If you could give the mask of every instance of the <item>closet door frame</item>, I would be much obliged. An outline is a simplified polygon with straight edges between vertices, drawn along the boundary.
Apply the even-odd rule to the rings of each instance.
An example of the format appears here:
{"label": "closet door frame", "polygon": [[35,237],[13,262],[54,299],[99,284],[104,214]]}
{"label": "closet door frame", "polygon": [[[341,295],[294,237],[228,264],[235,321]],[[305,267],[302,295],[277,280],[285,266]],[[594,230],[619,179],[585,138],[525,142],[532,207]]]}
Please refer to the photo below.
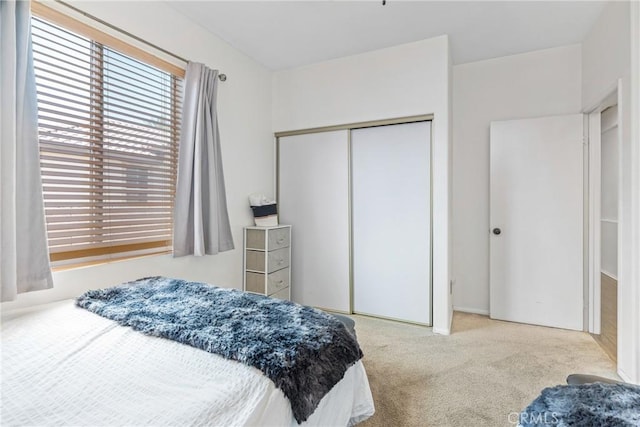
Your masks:
{"label": "closet door frame", "polygon": [[[348,163],[349,167],[348,176],[348,196],[349,200],[348,213],[349,247],[349,314],[354,314],[354,282],[353,259],[353,216],[352,195],[353,191],[352,182],[352,154],[351,131],[357,129],[391,125],[430,121],[430,141],[429,148],[430,152],[429,161],[429,195],[430,199],[429,226],[430,231],[429,242],[430,253],[429,264],[429,292],[430,296],[429,319],[429,324],[417,323],[423,326],[431,326],[433,322],[433,146],[434,114],[421,115],[352,123],[330,126],[312,128],[278,132],[275,133],[276,156],[276,201],[280,204],[280,137],[344,130],[348,130]],[[388,319],[408,323],[416,323],[400,319]]]}
{"label": "closet door frame", "polygon": [[[588,140],[585,169],[587,173],[585,191],[585,214],[586,218],[585,241],[587,252],[585,260],[587,283],[585,287],[585,330],[590,333],[599,335],[601,331],[601,234],[600,226],[601,218],[601,164],[602,160],[601,121],[601,112],[613,105],[620,105],[620,93],[621,81],[619,80],[614,90],[587,113],[588,117],[587,130]],[[619,232],[620,228],[621,202],[621,175],[618,179],[618,240],[617,244],[618,262],[618,277],[620,268],[621,241]],[[622,148],[619,132],[617,138],[619,175],[621,172]],[[618,133],[621,127],[620,118],[618,114]]]}

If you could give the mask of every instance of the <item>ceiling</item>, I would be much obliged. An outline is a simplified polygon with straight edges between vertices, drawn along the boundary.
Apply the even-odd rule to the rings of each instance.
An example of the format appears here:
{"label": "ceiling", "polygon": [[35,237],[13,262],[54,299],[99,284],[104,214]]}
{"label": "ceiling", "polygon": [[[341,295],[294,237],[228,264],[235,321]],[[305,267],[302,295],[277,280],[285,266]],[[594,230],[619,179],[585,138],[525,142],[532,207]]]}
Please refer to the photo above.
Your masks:
{"label": "ceiling", "polygon": [[286,69],[447,34],[450,36],[453,64],[459,64],[581,42],[604,8],[605,1],[410,1],[388,0],[385,6],[379,0],[353,1],[336,0],[330,1],[187,1],[167,0],[171,7],[223,39],[231,45],[272,70]]}

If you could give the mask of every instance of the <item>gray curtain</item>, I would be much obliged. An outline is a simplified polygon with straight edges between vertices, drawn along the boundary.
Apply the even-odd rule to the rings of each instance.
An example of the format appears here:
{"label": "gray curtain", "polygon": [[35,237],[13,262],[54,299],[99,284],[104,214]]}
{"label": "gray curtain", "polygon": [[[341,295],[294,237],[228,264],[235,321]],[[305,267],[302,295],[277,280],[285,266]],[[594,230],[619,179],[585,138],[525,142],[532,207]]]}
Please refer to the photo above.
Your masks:
{"label": "gray curtain", "polygon": [[218,72],[198,63],[189,62],[187,66],[184,87],[183,111],[178,163],[178,171],[174,212],[173,251],[175,257],[190,255],[202,256],[206,254],[211,255],[234,248],[227,209],[216,107]]}
{"label": "gray curtain", "polygon": [[47,244],[39,158],[37,121],[37,101],[31,41],[30,2],[0,0],[0,233],[0,301],[14,300],[18,293],[45,289],[53,287]]}

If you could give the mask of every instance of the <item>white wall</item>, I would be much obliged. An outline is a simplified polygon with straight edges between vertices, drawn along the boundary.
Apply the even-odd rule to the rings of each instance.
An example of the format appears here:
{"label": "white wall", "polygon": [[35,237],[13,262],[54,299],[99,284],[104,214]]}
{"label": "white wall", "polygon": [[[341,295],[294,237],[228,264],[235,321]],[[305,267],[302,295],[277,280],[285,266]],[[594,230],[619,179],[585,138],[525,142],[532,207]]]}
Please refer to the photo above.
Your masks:
{"label": "white wall", "polygon": [[630,3],[623,1],[615,1],[609,3],[596,23],[583,41],[582,48],[582,106],[586,109],[591,109],[595,107],[607,96],[616,89],[617,82],[624,74],[628,74],[630,69]]}
{"label": "white wall", "polygon": [[[631,123],[632,167],[632,188],[631,193],[636,195],[633,204],[632,212],[633,224],[633,240],[632,259],[640,259],[640,196],[640,149],[640,2],[633,2],[631,8]],[[635,382],[640,382],[640,345],[640,325],[640,262],[636,262],[633,267],[632,276],[632,288],[635,293],[635,319],[631,319],[636,331],[632,333],[636,338],[635,352],[636,358]]]}
{"label": "white wall", "polygon": [[453,304],[455,309],[484,314],[489,314],[489,129],[490,121],[575,113],[581,111],[581,45],[573,45],[453,66],[453,275],[456,281],[453,291]]}
{"label": "white wall", "polygon": [[275,131],[284,131],[427,114],[434,114],[433,131],[433,318],[434,331],[447,334],[450,330],[451,306],[449,292],[449,153],[450,125],[449,80],[450,66],[448,36],[434,38],[274,73],[273,85],[273,122]]}
{"label": "white wall", "polygon": [[[640,259],[640,2],[633,2],[631,6],[631,137],[632,155],[631,159],[632,175],[631,194],[635,194],[632,206],[633,247],[630,255],[631,259]],[[636,355],[635,372],[634,378],[636,383],[640,383],[640,262],[636,262],[633,266],[631,281],[632,285],[632,290],[635,294],[635,306],[633,310],[636,319],[630,319],[632,326],[631,335],[636,337],[635,350],[630,350]]]}
{"label": "white wall", "polygon": [[108,286],[145,276],[164,275],[203,281],[228,287],[242,288],[242,226],[253,225],[247,197],[252,191],[274,196],[273,139],[271,123],[271,72],[213,35],[173,10],[164,2],[95,2],[73,1],[74,6],[186,59],[204,63],[228,75],[227,81],[219,84],[218,108],[228,206],[236,249],[216,256],[173,258],[168,255],[156,256],[54,273],[55,289],[20,295],[17,301],[1,305],[3,309],[73,297],[88,289]]}
{"label": "white wall", "polygon": [[[618,267],[618,372],[623,379],[635,382],[640,382],[638,343],[640,339],[640,327],[636,313],[639,310],[637,296],[640,284],[635,273],[640,255],[637,251],[637,231],[634,242],[634,229],[637,230],[638,223],[636,206],[640,197],[637,191],[637,184],[632,181],[640,165],[635,154],[636,149],[631,142],[631,99],[631,11],[629,2],[611,2],[606,7],[599,19],[585,39],[582,46],[583,92],[583,108],[588,111],[595,107],[610,93],[617,88],[618,92],[618,106],[620,125],[620,158],[621,162],[620,185]],[[634,119],[637,127],[637,115]]]}

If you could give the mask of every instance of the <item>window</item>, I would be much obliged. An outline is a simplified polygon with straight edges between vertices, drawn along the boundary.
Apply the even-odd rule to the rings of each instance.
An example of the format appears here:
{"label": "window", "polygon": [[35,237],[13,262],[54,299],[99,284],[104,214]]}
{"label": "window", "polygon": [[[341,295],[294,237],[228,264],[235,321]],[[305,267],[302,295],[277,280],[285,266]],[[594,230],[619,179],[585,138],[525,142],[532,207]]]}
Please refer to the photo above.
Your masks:
{"label": "window", "polygon": [[44,198],[49,248],[52,261],[119,257],[143,253],[165,252],[170,249],[180,120],[181,78],[118,51],[93,39],[72,32],[34,16],[32,20],[32,32],[39,115],[39,137]]}

